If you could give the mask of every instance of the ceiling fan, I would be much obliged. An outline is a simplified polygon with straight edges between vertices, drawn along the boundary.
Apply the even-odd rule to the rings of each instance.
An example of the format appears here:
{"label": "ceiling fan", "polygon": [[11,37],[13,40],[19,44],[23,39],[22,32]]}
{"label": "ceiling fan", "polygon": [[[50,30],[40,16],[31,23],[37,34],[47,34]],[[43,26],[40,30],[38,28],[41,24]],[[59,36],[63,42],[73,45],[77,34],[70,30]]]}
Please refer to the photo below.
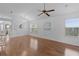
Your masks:
{"label": "ceiling fan", "polygon": [[51,16],[47,13],[50,12],[55,11],[55,9],[47,10],[46,11],[45,4],[44,2],[44,8],[38,16],[42,15],[43,14],[48,15],[46,16]]}

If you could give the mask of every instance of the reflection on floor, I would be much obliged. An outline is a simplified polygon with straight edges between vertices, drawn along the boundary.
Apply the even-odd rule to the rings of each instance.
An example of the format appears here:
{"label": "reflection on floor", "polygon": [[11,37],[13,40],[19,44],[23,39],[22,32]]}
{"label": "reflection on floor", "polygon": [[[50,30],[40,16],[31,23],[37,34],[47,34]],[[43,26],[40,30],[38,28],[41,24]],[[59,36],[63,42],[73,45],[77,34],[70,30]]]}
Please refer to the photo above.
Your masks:
{"label": "reflection on floor", "polygon": [[65,51],[65,56],[79,56],[79,51],[78,51],[71,49],[66,48]]}
{"label": "reflection on floor", "polygon": [[63,43],[58,42],[49,40],[47,39],[40,38],[31,36],[19,36],[21,37],[11,38],[9,39],[8,37],[7,42],[6,49],[4,49],[2,50],[4,51],[0,50],[1,55],[5,55],[8,56],[6,55],[13,56],[62,56],[67,55],[65,56],[72,55],[79,55],[79,47],[77,46],[68,45]]}

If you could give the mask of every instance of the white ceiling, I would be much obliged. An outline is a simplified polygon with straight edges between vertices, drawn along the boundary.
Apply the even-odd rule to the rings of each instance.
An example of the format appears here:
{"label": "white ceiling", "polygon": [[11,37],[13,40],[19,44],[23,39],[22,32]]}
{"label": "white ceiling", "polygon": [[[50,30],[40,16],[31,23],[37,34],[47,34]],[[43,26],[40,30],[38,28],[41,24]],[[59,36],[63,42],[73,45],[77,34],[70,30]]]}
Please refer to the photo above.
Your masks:
{"label": "white ceiling", "polygon": [[[45,15],[38,16],[39,13],[40,15],[40,11],[38,11],[43,9],[43,3],[14,3],[16,4],[10,3],[3,3],[5,4],[1,3],[0,4],[0,15],[3,16],[8,16],[13,15],[12,14],[17,15],[29,18],[33,18],[34,19],[40,17],[47,16]],[[52,16],[60,15],[63,14],[75,12],[79,10],[79,4],[77,3],[71,3],[73,4],[69,3],[46,3],[46,8],[47,10],[54,9],[55,9],[55,11],[50,13],[48,13]],[[11,10],[12,11],[14,12],[11,14]]]}

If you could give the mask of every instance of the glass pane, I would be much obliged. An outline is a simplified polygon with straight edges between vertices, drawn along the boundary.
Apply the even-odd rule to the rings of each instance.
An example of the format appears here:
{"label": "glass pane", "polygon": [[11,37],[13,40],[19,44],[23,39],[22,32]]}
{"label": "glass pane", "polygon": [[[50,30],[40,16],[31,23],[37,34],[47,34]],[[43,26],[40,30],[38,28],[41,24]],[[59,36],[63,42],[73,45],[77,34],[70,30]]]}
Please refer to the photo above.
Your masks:
{"label": "glass pane", "polygon": [[79,18],[75,18],[71,19],[67,19],[65,22],[65,31],[67,36],[78,36],[79,34]]}

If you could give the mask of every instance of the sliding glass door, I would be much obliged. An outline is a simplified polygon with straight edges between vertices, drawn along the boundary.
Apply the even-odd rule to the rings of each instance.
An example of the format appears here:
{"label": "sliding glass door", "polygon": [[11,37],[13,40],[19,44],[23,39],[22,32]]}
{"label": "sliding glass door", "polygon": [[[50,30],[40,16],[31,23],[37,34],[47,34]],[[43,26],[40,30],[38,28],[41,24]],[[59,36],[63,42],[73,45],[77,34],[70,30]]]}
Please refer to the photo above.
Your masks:
{"label": "sliding glass door", "polygon": [[73,19],[68,19],[65,21],[65,25],[66,35],[69,36],[79,36],[79,18],[71,18]]}

